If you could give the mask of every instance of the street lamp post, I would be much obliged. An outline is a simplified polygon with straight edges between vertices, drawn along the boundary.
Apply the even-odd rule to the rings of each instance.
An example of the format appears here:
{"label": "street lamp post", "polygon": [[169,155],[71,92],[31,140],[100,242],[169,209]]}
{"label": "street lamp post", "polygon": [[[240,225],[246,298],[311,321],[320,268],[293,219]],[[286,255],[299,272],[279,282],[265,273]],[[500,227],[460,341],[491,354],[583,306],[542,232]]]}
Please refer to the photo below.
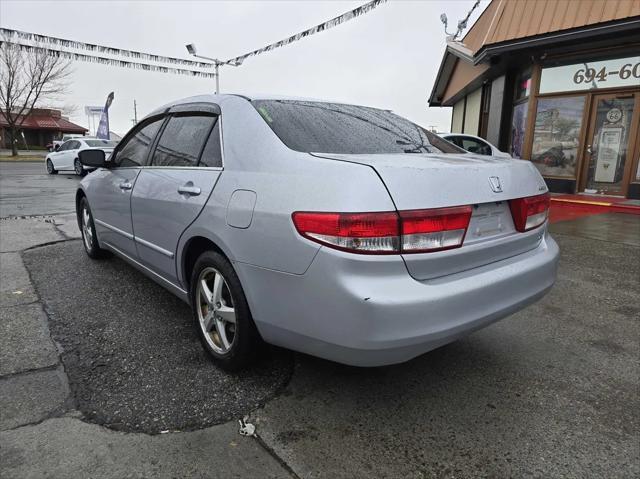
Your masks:
{"label": "street lamp post", "polygon": [[198,55],[195,44],[188,44],[186,46],[188,53],[195,57],[213,62],[215,70],[214,74],[216,81],[216,86],[215,93],[218,94],[220,93],[219,78],[219,67],[222,65],[240,66],[241,62],[227,62],[214,58]]}

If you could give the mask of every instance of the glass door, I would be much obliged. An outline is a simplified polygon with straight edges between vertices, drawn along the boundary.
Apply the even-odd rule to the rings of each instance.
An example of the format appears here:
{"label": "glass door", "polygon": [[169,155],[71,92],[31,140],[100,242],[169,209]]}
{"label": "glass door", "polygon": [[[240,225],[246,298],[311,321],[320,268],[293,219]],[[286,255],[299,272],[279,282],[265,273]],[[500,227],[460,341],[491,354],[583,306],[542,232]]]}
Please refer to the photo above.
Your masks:
{"label": "glass door", "polygon": [[611,94],[593,95],[589,126],[585,142],[585,149],[583,157],[586,163],[581,190],[586,193],[597,194],[624,195],[629,184],[630,166],[632,162],[630,156],[635,134],[633,124],[636,98],[632,92],[628,94]]}

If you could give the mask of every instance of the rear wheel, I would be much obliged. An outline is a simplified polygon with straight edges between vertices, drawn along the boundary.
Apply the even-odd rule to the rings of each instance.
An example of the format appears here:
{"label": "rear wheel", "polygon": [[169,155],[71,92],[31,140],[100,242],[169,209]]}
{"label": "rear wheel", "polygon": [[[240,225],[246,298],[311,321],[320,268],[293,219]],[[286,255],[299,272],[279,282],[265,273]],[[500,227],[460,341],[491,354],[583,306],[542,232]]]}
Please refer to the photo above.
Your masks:
{"label": "rear wheel", "polygon": [[85,171],[79,159],[77,157],[74,161],[74,170],[76,175],[80,176],[84,176],[86,172]]}
{"label": "rear wheel", "polygon": [[46,163],[47,173],[50,174],[55,174],[59,173],[55,169],[51,160],[47,158]]}
{"label": "rear wheel", "polygon": [[100,259],[110,256],[109,252],[101,248],[98,243],[92,214],[86,197],[83,197],[80,202],[80,210],[79,208],[81,232],[84,246],[87,255],[93,259]]}
{"label": "rear wheel", "polygon": [[230,262],[221,254],[210,251],[202,254],[195,263],[191,278],[191,300],[195,325],[200,339],[204,347],[218,365],[224,369],[234,371],[248,366],[256,357],[261,345],[261,339],[253,321],[241,284]]}

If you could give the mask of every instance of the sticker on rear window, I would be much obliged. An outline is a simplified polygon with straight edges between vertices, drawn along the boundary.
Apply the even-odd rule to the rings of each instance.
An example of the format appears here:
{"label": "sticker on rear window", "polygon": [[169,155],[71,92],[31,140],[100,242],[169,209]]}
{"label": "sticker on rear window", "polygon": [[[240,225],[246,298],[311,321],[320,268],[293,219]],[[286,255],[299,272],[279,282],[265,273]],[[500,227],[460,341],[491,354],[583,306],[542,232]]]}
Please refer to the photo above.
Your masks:
{"label": "sticker on rear window", "polygon": [[270,116],[265,106],[262,106],[258,107],[258,110],[261,115],[267,122],[271,123],[274,121],[273,120]]}

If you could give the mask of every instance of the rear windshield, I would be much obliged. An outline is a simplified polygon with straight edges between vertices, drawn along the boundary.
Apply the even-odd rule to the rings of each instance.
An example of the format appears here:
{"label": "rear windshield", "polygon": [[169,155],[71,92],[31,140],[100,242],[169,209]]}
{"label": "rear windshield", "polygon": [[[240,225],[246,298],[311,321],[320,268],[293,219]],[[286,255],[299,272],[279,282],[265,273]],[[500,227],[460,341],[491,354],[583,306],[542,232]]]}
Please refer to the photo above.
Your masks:
{"label": "rear windshield", "polygon": [[278,137],[291,149],[302,152],[349,154],[414,153],[467,153],[449,142],[413,123],[389,111],[367,107],[332,103],[292,100],[254,100],[252,104]]}
{"label": "rear windshield", "polygon": [[93,140],[84,140],[86,144],[90,147],[91,147],[114,148],[118,143],[117,141],[113,140],[103,140],[95,139]]}

